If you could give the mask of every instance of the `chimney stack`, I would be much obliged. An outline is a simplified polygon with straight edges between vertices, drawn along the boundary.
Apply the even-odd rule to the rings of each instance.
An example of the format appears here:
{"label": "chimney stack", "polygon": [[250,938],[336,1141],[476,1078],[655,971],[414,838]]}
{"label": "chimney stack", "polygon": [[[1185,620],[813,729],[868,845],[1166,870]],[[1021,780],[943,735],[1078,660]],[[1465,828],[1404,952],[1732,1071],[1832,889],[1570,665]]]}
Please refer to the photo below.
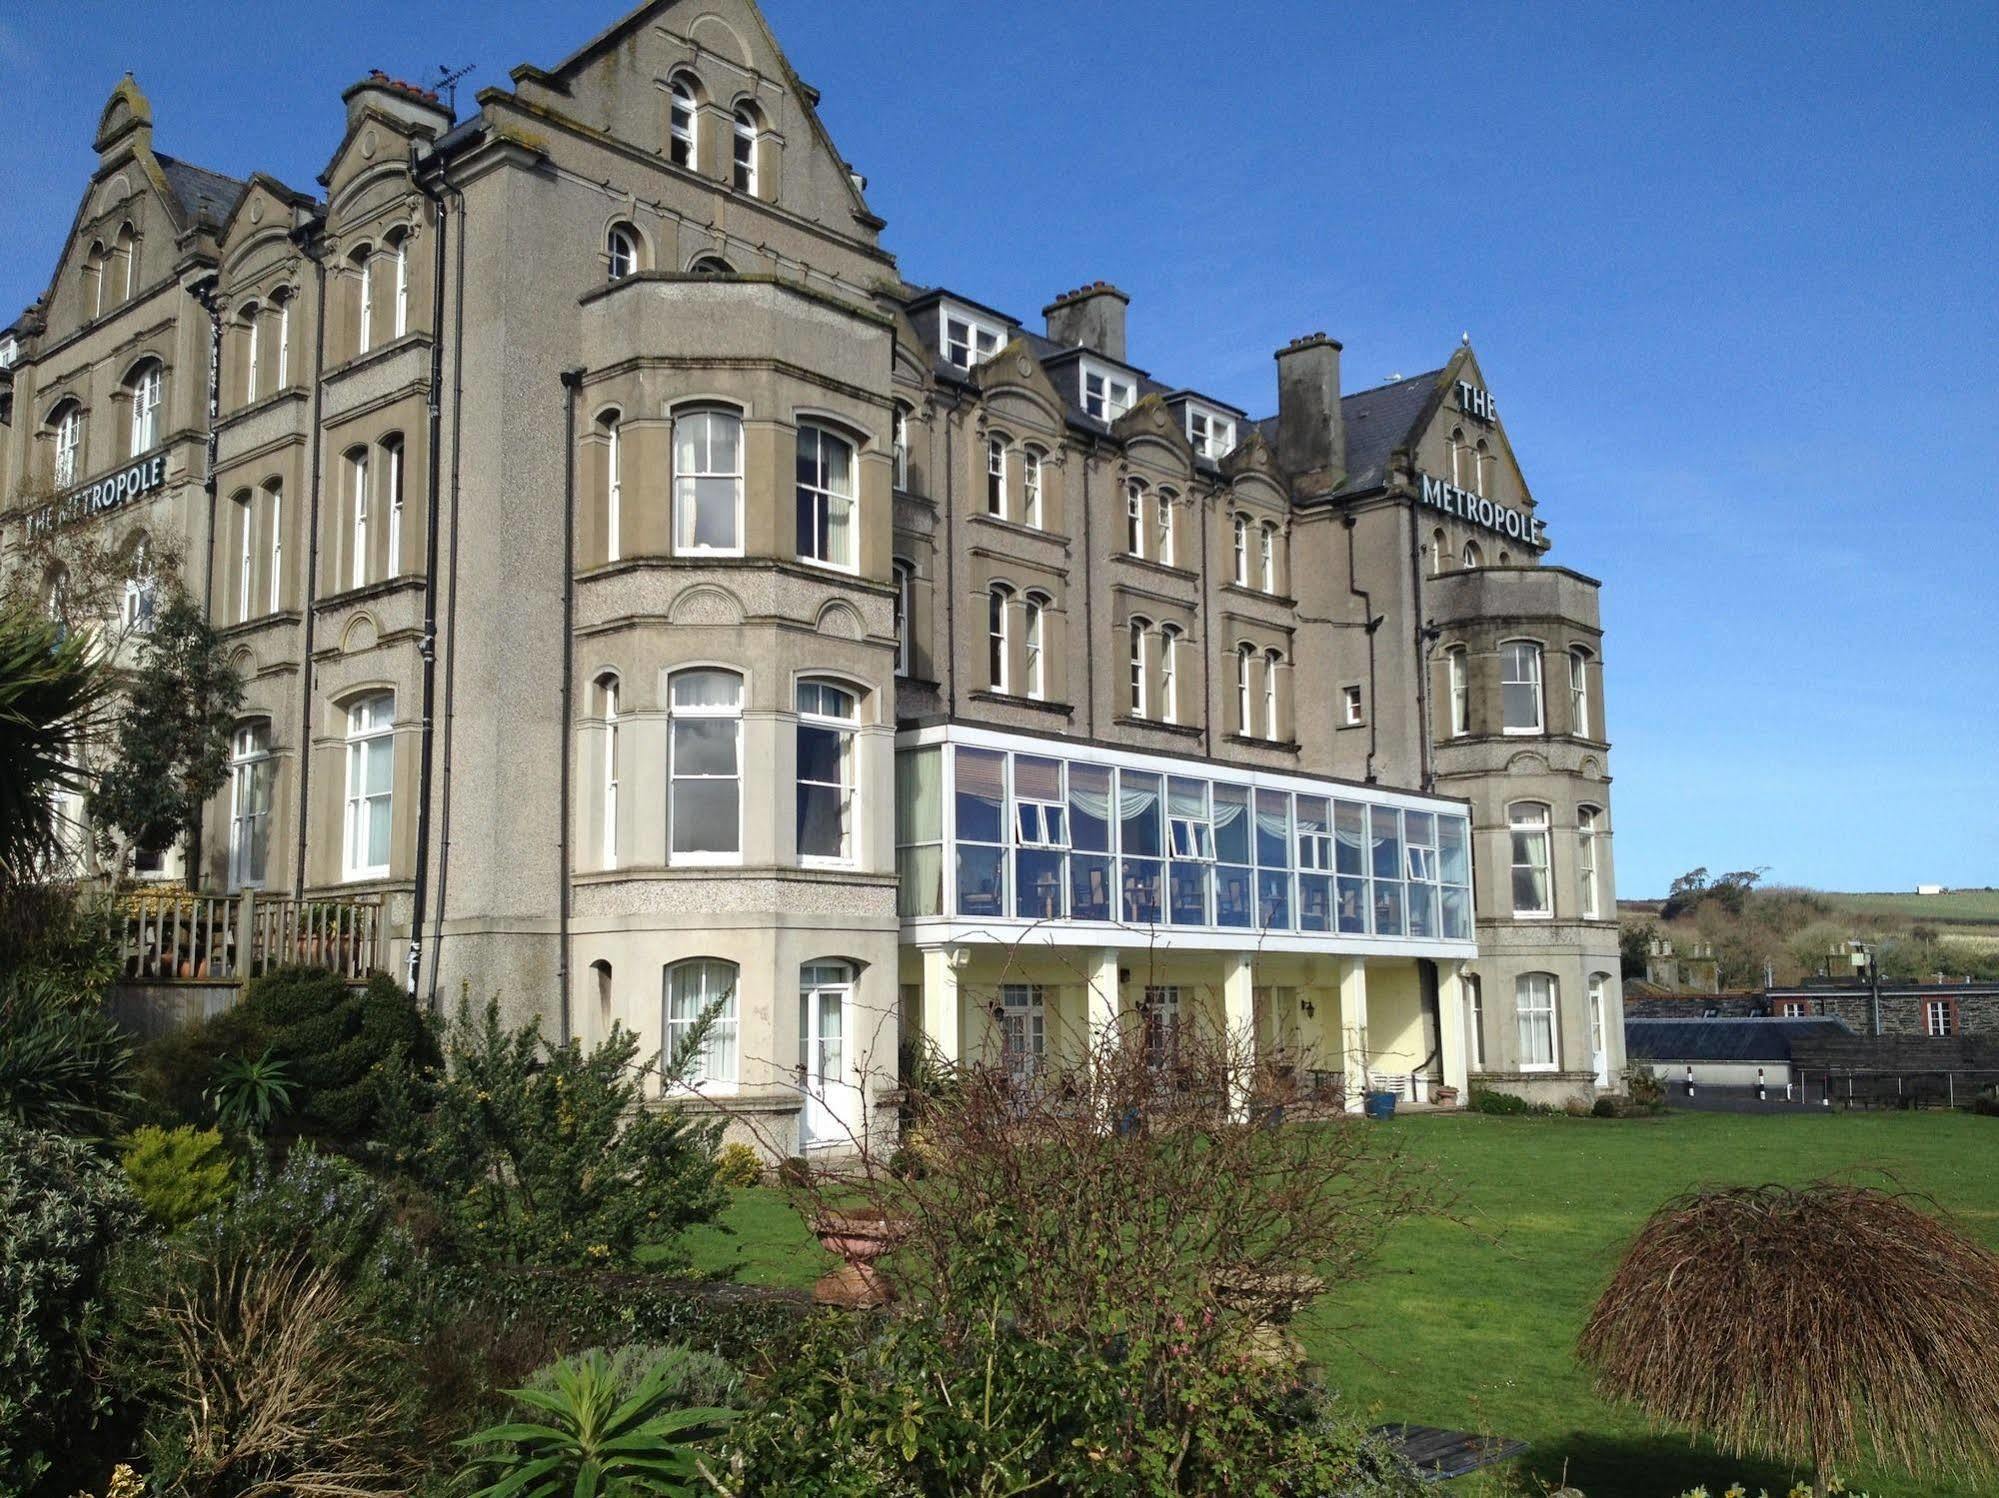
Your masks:
{"label": "chimney stack", "polygon": [[1340,343],[1319,332],[1296,339],[1275,354],[1278,367],[1278,430],[1277,453],[1279,464],[1307,493],[1330,492],[1344,478],[1346,468],[1345,435],[1340,403]]}
{"label": "chimney stack", "polygon": [[364,110],[372,106],[407,127],[414,135],[435,139],[449,129],[453,119],[451,111],[436,92],[421,85],[390,77],[379,68],[343,92],[350,129],[358,124]]}
{"label": "chimney stack", "polygon": [[1108,282],[1098,281],[1059,296],[1043,310],[1048,338],[1065,346],[1086,348],[1122,363],[1126,357],[1126,311],[1130,297]]}

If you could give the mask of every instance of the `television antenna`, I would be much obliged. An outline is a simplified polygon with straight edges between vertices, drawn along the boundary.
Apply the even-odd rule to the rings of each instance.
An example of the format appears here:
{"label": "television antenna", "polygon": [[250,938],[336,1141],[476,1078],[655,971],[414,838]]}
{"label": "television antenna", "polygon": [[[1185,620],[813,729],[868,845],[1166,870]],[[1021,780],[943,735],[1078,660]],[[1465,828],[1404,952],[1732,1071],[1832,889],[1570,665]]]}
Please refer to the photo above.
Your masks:
{"label": "television antenna", "polygon": [[456,86],[459,81],[475,70],[476,65],[468,64],[454,70],[445,65],[438,65],[438,77],[432,86],[434,91],[446,93],[448,107],[455,118],[456,112]]}

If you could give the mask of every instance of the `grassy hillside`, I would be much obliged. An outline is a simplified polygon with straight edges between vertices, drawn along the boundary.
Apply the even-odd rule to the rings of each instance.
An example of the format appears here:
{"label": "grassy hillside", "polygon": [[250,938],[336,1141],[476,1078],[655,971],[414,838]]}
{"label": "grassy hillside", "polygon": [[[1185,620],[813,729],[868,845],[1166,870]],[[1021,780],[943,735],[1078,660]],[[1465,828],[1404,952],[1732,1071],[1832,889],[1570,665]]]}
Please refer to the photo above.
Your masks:
{"label": "grassy hillside", "polygon": [[1924,896],[1911,893],[1824,893],[1823,898],[1837,909],[1867,918],[1901,920],[1913,923],[1990,925],[1999,928],[1999,888],[1949,890],[1941,895]]}

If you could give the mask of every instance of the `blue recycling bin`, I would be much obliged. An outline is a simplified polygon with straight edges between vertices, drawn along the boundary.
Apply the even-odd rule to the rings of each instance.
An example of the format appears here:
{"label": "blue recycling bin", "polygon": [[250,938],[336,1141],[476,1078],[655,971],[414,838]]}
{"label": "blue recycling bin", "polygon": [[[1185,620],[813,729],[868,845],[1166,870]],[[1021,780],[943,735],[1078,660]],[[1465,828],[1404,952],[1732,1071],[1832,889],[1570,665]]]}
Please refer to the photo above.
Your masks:
{"label": "blue recycling bin", "polygon": [[1366,1094],[1364,1101],[1364,1112],[1366,1117],[1380,1121],[1385,1121],[1394,1118],[1398,1095],[1391,1091],[1371,1091]]}

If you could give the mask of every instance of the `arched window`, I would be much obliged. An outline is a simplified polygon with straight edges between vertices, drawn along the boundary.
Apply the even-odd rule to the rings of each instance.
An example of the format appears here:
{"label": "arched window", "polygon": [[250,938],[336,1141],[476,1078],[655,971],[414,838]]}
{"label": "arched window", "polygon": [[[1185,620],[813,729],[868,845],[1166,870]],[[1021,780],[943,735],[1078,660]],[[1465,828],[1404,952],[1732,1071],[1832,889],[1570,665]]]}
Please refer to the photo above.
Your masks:
{"label": "arched window", "polygon": [[859,718],[858,699],[853,690],[831,681],[806,679],[797,688],[797,794],[796,823],[798,851],[801,862],[850,863],[855,859],[856,795],[856,747]]}
{"label": "arched window", "polygon": [[1274,522],[1264,521],[1259,529],[1262,590],[1273,595],[1279,592],[1277,558],[1277,546],[1278,528]]}
{"label": "arched window", "polygon": [[797,546],[799,558],[849,570],[856,567],[855,504],[855,452],[852,444],[824,428],[802,423],[798,429],[796,475]]}
{"label": "arched window", "polygon": [[274,293],[272,300],[276,310],[276,343],[271,388],[276,391],[286,388],[290,378],[290,357],[291,311],[294,298],[288,287]]}
{"label": "arched window", "polygon": [[141,534],[132,546],[121,606],[121,623],[128,630],[144,630],[150,628],[153,616],[156,590],[148,539]]}
{"label": "arched window", "polygon": [[1279,649],[1271,648],[1264,651],[1264,737],[1274,743],[1281,739],[1283,718],[1280,695],[1284,655]]}
{"label": "arched window", "polygon": [[1493,474],[1494,461],[1486,439],[1480,438],[1477,443],[1472,458],[1471,486],[1476,493],[1483,495],[1486,491],[1487,484]]}
{"label": "arched window", "polygon": [[283,496],[281,482],[273,479],[264,488],[267,524],[267,609],[275,614],[282,606],[283,586]]}
{"label": "arched window", "polygon": [[1452,482],[1455,487],[1466,488],[1470,487],[1468,480],[1469,452],[1462,428],[1453,428],[1449,440]]}
{"label": "arched window", "polygon": [[1025,694],[1040,701],[1046,697],[1045,664],[1045,613],[1051,602],[1046,595],[1030,591],[1023,599],[1022,607],[1023,673]]}
{"label": "arched window", "polygon": [[1175,625],[1165,624],[1159,630],[1159,717],[1164,722],[1175,723],[1179,722],[1178,663],[1179,647],[1183,632]]}
{"label": "arched window", "polygon": [[1233,542],[1233,579],[1237,586],[1248,587],[1250,583],[1249,537],[1251,522],[1246,514],[1237,511],[1232,520]]}
{"label": "arched window", "polygon": [[1127,553],[1134,557],[1144,557],[1146,553],[1146,513],[1147,491],[1143,482],[1134,478],[1127,481],[1126,489]]}
{"label": "arched window", "polygon": [[621,743],[620,706],[620,683],[615,673],[605,673],[596,680],[599,713],[602,722],[600,851],[600,867],[613,870],[618,866],[619,850],[618,829]]}
{"label": "arched window", "polygon": [[1238,645],[1236,652],[1237,700],[1238,733],[1245,738],[1254,736],[1253,666],[1257,653],[1251,644],[1245,642]]}
{"label": "arched window", "polygon": [[1135,615],[1128,621],[1128,675],[1130,708],[1133,718],[1145,718],[1148,714],[1148,670],[1146,642],[1151,622]]}
{"label": "arched window", "polygon": [[760,130],[758,117],[753,106],[745,104],[737,106],[733,116],[733,184],[736,190],[755,196],[760,195],[758,154]]}
{"label": "arched window", "polygon": [[699,256],[690,264],[689,273],[700,276],[728,276],[736,274],[734,268],[728,261],[717,255],[708,254]]}
{"label": "arched window", "polygon": [[246,488],[233,497],[232,508],[235,514],[238,537],[238,569],[236,599],[236,617],[238,622],[245,622],[251,617],[253,588],[254,548],[254,504],[252,492]]}
{"label": "arched window", "polygon": [[1600,918],[1598,867],[1598,829],[1600,813],[1596,807],[1584,805],[1577,809],[1577,872],[1580,901],[1580,912],[1583,919],[1592,920]]}
{"label": "arched window", "polygon": [[1011,614],[1012,590],[1004,584],[995,583],[988,589],[988,682],[991,690],[1001,693],[1010,692]]}
{"label": "arched window", "polygon": [[54,447],[53,480],[58,489],[74,484],[80,475],[84,428],[84,411],[80,404],[72,400],[61,405],[54,417]]}
{"label": "arched window", "polygon": [[394,288],[392,308],[392,337],[400,338],[409,331],[409,276],[408,231],[395,232],[389,239],[393,254]]}
{"label": "arched window", "polygon": [[406,458],[404,438],[399,434],[391,434],[380,443],[386,500],[387,556],[385,576],[392,578],[402,575],[402,540],[405,521]]}
{"label": "arched window", "polygon": [[684,77],[675,77],[671,82],[669,92],[669,158],[673,165],[694,169],[698,161],[698,105],[693,85]]}
{"label": "arched window", "polygon": [[898,490],[907,490],[909,486],[909,423],[910,408],[898,402],[894,408],[892,432],[893,458],[893,485]]}
{"label": "arched window", "polygon": [[620,560],[622,553],[622,428],[621,413],[614,409],[602,414],[596,422],[604,464],[605,522],[605,552],[607,563]]}
{"label": "arched window", "polygon": [[[736,965],[708,957],[675,964],[667,969],[663,1026],[668,1070],[684,1058],[689,1062],[683,1076],[690,1087],[733,1087],[738,1081],[739,974]],[[688,1055],[703,1017],[708,1017],[708,1027],[698,1055]]]}
{"label": "arched window", "polygon": [[1042,455],[1036,448],[1028,447],[1022,450],[1023,523],[1038,529],[1045,527],[1042,503]]}
{"label": "arched window", "polygon": [[1516,977],[1516,1009],[1518,1032],[1518,1063],[1521,1071],[1553,1071],[1559,1067],[1556,1016],[1558,980],[1550,973],[1525,973]]}
{"label": "arched window", "polygon": [[1449,569],[1448,546],[1446,535],[1442,528],[1438,528],[1433,531],[1431,544],[1432,574],[1440,574]]}
{"label": "arched window", "polygon": [[266,878],[274,770],[268,722],[239,725],[232,738],[230,769],[230,806],[229,883],[231,889],[263,888]]}
{"label": "arched window", "polygon": [[395,701],[393,693],[379,693],[360,698],[347,708],[345,807],[342,876],[347,880],[387,877],[390,869],[393,793],[393,720]]}
{"label": "arched window", "polygon": [[1449,712],[1450,735],[1454,737],[1466,734],[1469,730],[1469,704],[1468,655],[1465,646],[1452,646],[1446,653],[1448,676]]}
{"label": "arched window", "polygon": [[1483,1071],[1487,1064],[1482,981],[1476,974],[1465,973],[1462,980],[1467,1007],[1467,1044],[1469,1068],[1474,1071]]}
{"label": "arched window", "polygon": [[66,626],[68,601],[68,572],[64,566],[58,563],[50,566],[46,573],[43,593],[47,617],[58,624]]}
{"label": "arched window", "polygon": [[742,678],[731,671],[698,669],[677,672],[670,678],[669,793],[669,854],[671,861],[685,863],[724,863],[741,859]]}
{"label": "arched window", "polygon": [[363,244],[349,259],[357,278],[357,309],[356,354],[366,354],[372,347],[374,312],[374,291],[371,247]]}
{"label": "arched window", "polygon": [[606,233],[605,250],[609,279],[614,282],[630,276],[640,268],[640,238],[636,230],[628,224],[618,223],[611,226]]}
{"label": "arched window", "polygon": [[1161,489],[1157,495],[1155,517],[1157,543],[1155,556],[1160,563],[1170,566],[1175,564],[1175,539],[1174,514],[1175,496],[1171,490]]}
{"label": "arched window", "polygon": [[160,412],[163,396],[163,368],[157,360],[148,360],[133,373],[130,382],[131,408],[130,441],[129,455],[135,459],[157,445],[160,437]]}
{"label": "arched window", "polygon": [[1550,808],[1543,803],[1521,802],[1508,807],[1510,843],[1510,864],[1513,915],[1517,918],[1547,918],[1553,915],[1550,872]]}
{"label": "arched window", "polygon": [[675,548],[681,554],[741,555],[742,549],[743,505],[743,454],[741,418],[736,412],[720,408],[689,410],[675,413]]}
{"label": "arched window", "polygon": [[1576,737],[1592,737],[1592,718],[1588,680],[1590,652],[1580,647],[1573,647],[1568,653],[1568,665],[1571,715],[1570,730]]}
{"label": "arched window", "polygon": [[1463,549],[1462,556],[1463,566],[1468,569],[1475,569],[1483,564],[1482,550],[1476,541],[1467,540]]}
{"label": "arched window", "polygon": [[1504,567],[1510,565],[1510,555],[1503,547],[1498,554],[1497,562],[1499,566]]}
{"label": "arched window", "polygon": [[81,268],[82,315],[87,321],[102,314],[106,299],[105,270],[107,261],[105,248],[101,241],[94,241],[85,256]]}
{"label": "arched window", "polygon": [[986,443],[987,473],[986,496],[986,508],[989,515],[1003,517],[1005,512],[1005,500],[1007,477],[1006,443],[1002,437],[988,436]]}
{"label": "arched window", "polygon": [[357,447],[349,451],[346,457],[350,514],[349,561],[350,587],[361,587],[368,582],[368,567],[370,512],[369,477],[370,459],[366,449]]}
{"label": "arched window", "polygon": [[894,620],[897,644],[896,673],[900,678],[911,674],[913,656],[912,639],[912,615],[914,564],[905,558],[895,558],[892,563],[893,580],[895,585]]}
{"label": "arched window", "polygon": [[255,403],[260,393],[260,338],[262,310],[257,303],[251,302],[243,309],[241,339],[244,368],[244,404]]}
{"label": "arched window", "polygon": [[138,239],[132,224],[126,221],[119,229],[114,241],[112,255],[113,267],[120,289],[117,295],[128,300],[134,293],[138,284],[137,275]]}
{"label": "arched window", "polygon": [[613,1011],[613,988],[614,974],[613,965],[606,959],[596,959],[591,964],[597,1003],[597,1035],[602,1036],[608,1035],[612,1023]]}
{"label": "arched window", "polygon": [[1608,1086],[1610,1081],[1608,1064],[1606,1010],[1609,974],[1599,972],[1590,974],[1587,980],[1587,990],[1590,1049],[1598,1086]]}
{"label": "arched window", "polygon": [[1511,734],[1538,734],[1543,731],[1542,652],[1540,645],[1534,641],[1514,640],[1501,644],[1502,723],[1504,732]]}

